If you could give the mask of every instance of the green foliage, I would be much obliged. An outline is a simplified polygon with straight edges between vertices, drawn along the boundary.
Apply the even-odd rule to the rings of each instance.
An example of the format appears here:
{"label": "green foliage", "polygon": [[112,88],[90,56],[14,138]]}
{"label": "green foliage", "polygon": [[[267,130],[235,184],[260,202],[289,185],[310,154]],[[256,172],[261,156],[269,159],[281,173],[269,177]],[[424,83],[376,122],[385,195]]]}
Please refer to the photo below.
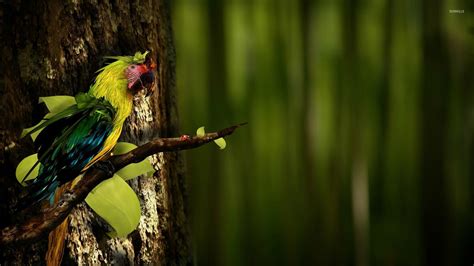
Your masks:
{"label": "green foliage", "polygon": [[[55,115],[63,111],[76,103],[75,98],[71,96],[61,95],[56,96],[40,97],[38,102],[41,103],[45,103],[45,104],[49,111],[39,123],[32,127],[24,129],[22,132],[21,137],[23,137],[29,134],[33,141],[35,140],[38,135],[39,135],[43,128],[35,130],[45,122]],[[16,178],[23,186],[25,181],[33,179],[37,177],[40,165],[37,161],[38,161],[37,154],[33,154],[25,158],[21,161],[17,167],[16,172]],[[26,175],[34,165],[35,167],[26,179],[25,177]]]}
{"label": "green foliage", "polygon": [[[109,223],[113,227],[115,231],[108,234],[112,237],[123,237],[135,230],[139,222],[140,216],[140,205],[136,194],[125,181],[132,179],[138,176],[152,173],[155,171],[148,159],[146,159],[138,163],[134,163],[130,164],[116,172],[113,178],[106,180],[101,183],[90,193],[86,199],[86,203],[101,217]],[[114,148],[113,153],[117,155],[126,153],[138,147],[134,144],[123,142],[118,142]]]}
{"label": "green foliage", "polygon": [[47,116],[45,116],[39,123],[32,127],[23,129],[21,136],[22,138],[29,134],[33,141],[35,141],[35,140],[40,133],[41,133],[42,129],[38,130],[37,130],[33,132],[32,131],[46,121]]}
{"label": "green foliage", "polygon": [[224,138],[219,138],[213,141],[218,145],[221,150],[224,149],[225,149],[226,145],[226,142]]}
{"label": "green foliage", "polygon": [[139,64],[144,63],[144,62],[146,58],[147,54],[149,54],[149,51],[145,51],[144,53],[138,52],[136,52],[134,56],[104,56],[105,59],[109,59],[118,60],[122,61],[128,64]]}
{"label": "green foliage", "polygon": [[[136,194],[125,181],[143,175],[151,173],[155,171],[149,161],[146,159],[138,163],[131,164],[119,170],[113,177],[102,182],[87,196],[86,201],[89,206],[101,217],[110,224],[114,231],[109,232],[109,236],[114,237],[114,236],[123,237],[135,230],[139,222],[141,210],[139,201]],[[43,128],[36,129],[50,118],[66,110],[77,103],[79,108],[84,108],[94,103],[96,99],[85,93],[80,93],[76,97],[68,96],[58,96],[40,97],[39,102],[45,104],[50,112],[38,124],[23,131],[22,136],[29,134],[34,141]],[[23,159],[16,168],[16,179],[23,185],[25,180],[31,180],[37,177],[40,165],[38,161],[37,153]],[[124,154],[138,147],[134,144],[123,142],[118,142],[113,151],[114,154]],[[34,165],[35,166],[27,178],[23,180],[26,175]]]}
{"label": "green foliage", "polygon": [[115,174],[113,177],[102,182],[89,193],[85,200],[88,205],[114,229],[114,231],[108,233],[110,237],[124,237],[137,228],[140,219],[141,211],[139,199],[135,193],[125,181],[119,176]]}
{"label": "green foliage", "polygon": [[59,95],[56,96],[40,97],[39,99],[39,103],[45,103],[48,109],[51,113],[58,113],[64,110],[68,107],[77,103],[74,97],[71,96]]}
{"label": "green foliage", "polygon": [[39,123],[32,127],[24,129],[22,132],[21,137],[24,137],[29,134],[33,141],[35,140],[38,135],[39,135],[43,128],[35,130],[37,128],[47,121],[52,117],[57,114],[63,111],[69,107],[75,104],[76,102],[75,98],[71,96],[57,95],[59,96],[55,96],[41,97],[39,99],[39,103],[45,103],[45,104],[49,111]]}
{"label": "green foliage", "polygon": [[[146,159],[140,162],[128,165],[117,172],[113,177],[102,182],[87,196],[86,202],[94,211],[114,228],[114,231],[108,233],[110,237],[123,237],[135,230],[138,224],[140,217],[140,205],[136,194],[125,181],[129,180],[141,175],[149,174],[155,171],[148,159]],[[18,182],[21,182],[27,173],[38,161],[37,154],[33,154],[23,159],[17,167],[16,176]],[[119,141],[113,150],[114,154],[124,154],[138,147],[133,144]],[[37,178],[40,164],[37,164],[26,180]]]}
{"label": "green foliage", "polygon": [[196,132],[196,135],[199,137],[203,137],[205,134],[205,127],[203,126],[199,128],[198,128]]}
{"label": "green foliage", "polygon": [[[116,174],[125,180],[129,180],[141,175],[149,174],[155,171],[148,159],[146,159],[138,163],[134,163],[130,164],[123,168],[119,170]],[[133,144],[124,142],[118,142],[113,151],[114,154],[123,154],[128,152],[136,148],[137,146]]]}
{"label": "green foliage", "polygon": [[[226,146],[226,142],[224,138],[219,138],[215,140],[214,139],[214,143],[222,150],[223,148],[224,150]],[[196,135],[199,137],[203,137],[205,134],[205,127],[203,126],[199,128],[198,128],[196,132]]]}
{"label": "green foliage", "polygon": [[[244,265],[420,265],[438,261],[435,256],[444,257],[440,264],[461,265],[472,263],[474,154],[474,74],[474,46],[472,0],[414,1],[268,1],[260,0],[202,1],[198,6],[193,0],[175,0],[172,4],[177,61],[176,66],[181,128],[197,128],[199,121],[215,124],[227,124],[231,121],[250,121],[252,125],[232,136],[232,153],[220,154],[214,149],[187,152],[187,182],[192,191],[189,198],[190,218],[197,264]],[[462,9],[464,13],[452,13],[453,9]],[[427,210],[438,215],[429,216]]]}
{"label": "green foliage", "polygon": [[[36,178],[38,175],[40,164],[38,163],[37,165],[38,158],[36,153],[35,153],[23,159],[18,165],[16,169],[16,173],[15,174],[18,182],[24,186],[27,185],[23,182],[29,180]],[[24,179],[26,175],[32,168],[35,164],[36,164],[36,165],[29,175],[26,179]]]}

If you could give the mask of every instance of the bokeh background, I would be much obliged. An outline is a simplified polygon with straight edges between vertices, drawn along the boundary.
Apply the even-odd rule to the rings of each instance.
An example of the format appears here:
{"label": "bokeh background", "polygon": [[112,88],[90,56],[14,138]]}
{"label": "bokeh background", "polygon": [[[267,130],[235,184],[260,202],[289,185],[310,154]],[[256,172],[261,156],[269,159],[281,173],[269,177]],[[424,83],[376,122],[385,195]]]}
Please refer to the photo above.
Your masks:
{"label": "bokeh background", "polygon": [[250,123],[227,139],[229,148],[221,152],[213,145],[186,152],[190,218],[196,262],[203,265],[473,265],[474,254],[474,1],[468,0],[229,0],[173,0],[172,15],[177,56],[177,80],[181,130],[191,134],[203,124],[210,131],[245,121]]}

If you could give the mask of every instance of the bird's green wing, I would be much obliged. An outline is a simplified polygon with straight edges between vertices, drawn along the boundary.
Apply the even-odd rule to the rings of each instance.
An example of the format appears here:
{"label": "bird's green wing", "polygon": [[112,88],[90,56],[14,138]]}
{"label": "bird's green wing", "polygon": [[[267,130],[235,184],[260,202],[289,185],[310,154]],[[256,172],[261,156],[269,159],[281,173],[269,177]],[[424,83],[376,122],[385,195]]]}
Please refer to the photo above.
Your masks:
{"label": "bird's green wing", "polygon": [[106,139],[110,134],[113,128],[113,120],[115,113],[114,108],[106,101],[102,99],[97,99],[87,95],[83,95],[76,97],[77,106],[76,104],[55,115],[36,128],[33,129],[31,133],[37,130],[42,129],[35,141],[35,148],[38,153],[38,161],[41,165],[38,177],[30,183],[30,191],[29,195],[30,201],[37,202],[45,198],[55,191],[57,186],[70,180],[79,175],[84,167],[89,163],[92,158],[100,152]]}

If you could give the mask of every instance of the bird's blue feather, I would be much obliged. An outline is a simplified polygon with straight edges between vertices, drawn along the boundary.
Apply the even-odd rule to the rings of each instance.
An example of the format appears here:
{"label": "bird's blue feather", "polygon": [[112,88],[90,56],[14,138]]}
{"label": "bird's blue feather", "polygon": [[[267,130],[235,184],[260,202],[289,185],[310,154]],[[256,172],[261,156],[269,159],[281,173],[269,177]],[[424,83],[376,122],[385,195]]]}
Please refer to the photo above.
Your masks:
{"label": "bird's blue feather", "polygon": [[37,178],[30,182],[28,198],[24,200],[24,204],[33,204],[51,196],[61,184],[65,183],[73,179],[79,175],[87,164],[101,151],[106,140],[113,128],[113,118],[116,112],[107,101],[103,100],[99,101],[95,100],[95,104],[87,106],[76,113],[72,115],[58,119],[44,128],[35,140],[35,145],[41,165]]}

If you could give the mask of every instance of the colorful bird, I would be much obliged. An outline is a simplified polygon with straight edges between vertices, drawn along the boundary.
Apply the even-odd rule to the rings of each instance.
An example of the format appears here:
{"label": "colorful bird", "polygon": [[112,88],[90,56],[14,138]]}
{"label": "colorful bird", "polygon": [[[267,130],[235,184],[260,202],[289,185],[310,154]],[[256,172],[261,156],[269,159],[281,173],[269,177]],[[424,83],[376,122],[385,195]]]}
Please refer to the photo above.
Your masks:
{"label": "colorful bird", "polygon": [[[122,130],[124,121],[131,114],[134,95],[140,91],[146,91],[147,96],[153,92],[154,84],[154,73],[156,66],[147,52],[143,53],[138,52],[133,56],[126,56],[106,57],[114,61],[99,70],[96,78],[88,93],[78,94],[75,98],[77,103],[69,107],[53,116],[33,129],[29,134],[42,130],[34,142],[38,156],[39,170],[37,178],[29,182],[28,196],[20,204],[27,206],[37,203],[47,198],[51,198],[59,186],[70,181],[109,154],[116,144]],[[24,181],[28,176],[32,170],[26,174]]]}

